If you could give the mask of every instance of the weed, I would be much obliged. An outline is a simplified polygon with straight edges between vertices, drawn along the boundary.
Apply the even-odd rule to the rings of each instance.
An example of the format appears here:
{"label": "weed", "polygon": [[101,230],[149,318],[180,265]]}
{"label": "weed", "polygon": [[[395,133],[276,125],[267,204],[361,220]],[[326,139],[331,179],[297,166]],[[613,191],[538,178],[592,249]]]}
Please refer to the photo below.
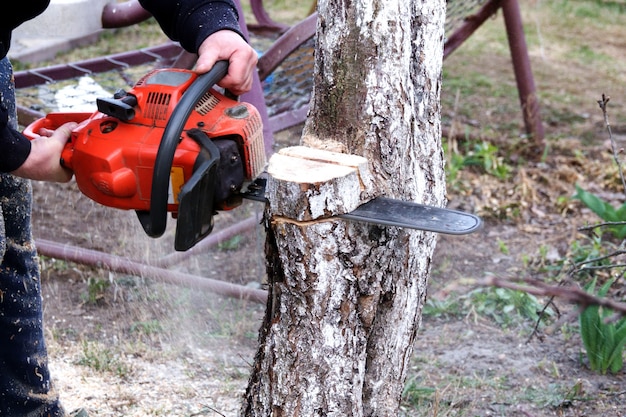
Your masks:
{"label": "weed", "polygon": [[604,258],[606,251],[606,246],[605,246],[601,236],[594,234],[587,236],[583,239],[574,241],[570,247],[571,257],[572,261],[576,264],[585,264],[594,266],[609,265],[610,263],[609,259]]}
{"label": "weed", "polygon": [[99,344],[84,341],[82,345],[82,352],[83,356],[76,362],[80,365],[86,366],[98,372],[110,372],[122,377],[124,377],[128,375],[130,371],[129,367],[124,363],[109,349]]}
{"label": "weed", "polygon": [[[616,321],[610,319],[614,313],[609,309],[596,305],[592,305],[586,307],[580,315],[580,332],[587,355],[590,368],[594,371],[604,374],[608,372],[615,373],[619,372],[623,366],[623,353],[626,342],[626,316]],[[598,290],[596,296],[605,297],[613,281],[608,281]],[[586,289],[590,294],[595,292],[596,279],[594,279]]]}
{"label": "weed", "polygon": [[509,165],[505,164],[503,158],[498,155],[498,147],[486,141],[482,141],[473,144],[466,155],[463,162],[463,166],[474,166],[478,167],[488,174],[492,175],[498,179],[505,180],[509,178],[511,172],[511,168]]}
{"label": "weed", "polygon": [[564,341],[570,341],[574,336],[578,334],[578,331],[572,324],[566,323],[560,326],[560,332]]}
{"label": "weed", "polygon": [[509,249],[507,245],[503,240],[499,239],[498,238],[497,242],[499,249],[502,254],[507,255],[510,253]]}
{"label": "weed", "polygon": [[621,240],[626,238],[626,203],[622,204],[619,208],[615,208],[609,203],[595,195],[582,189],[580,186],[576,185],[576,193],[574,198],[578,199],[584,203],[587,207],[603,220],[608,223],[606,225],[606,230],[613,234],[616,238]]}
{"label": "weed", "polygon": [[447,155],[446,172],[447,182],[451,187],[456,188],[460,188],[459,174],[464,167],[464,160],[463,156],[456,152],[451,152],[448,142],[443,143],[444,154]]}
{"label": "weed", "polygon": [[537,365],[537,368],[542,370],[547,374],[548,374],[554,379],[558,379],[560,376],[560,372],[557,364],[553,361],[548,361],[544,359],[545,360],[541,360]]}
{"label": "weed", "polygon": [[240,247],[243,241],[243,239],[241,235],[237,235],[233,237],[218,244],[218,248],[223,251],[236,250]]}
{"label": "weed", "polygon": [[40,258],[41,269],[51,269],[55,271],[61,271],[71,269],[71,268],[67,261],[60,259],[53,258],[41,255]]}
{"label": "weed", "polygon": [[[466,294],[458,296],[449,296],[442,300],[428,299],[424,304],[422,313],[423,317],[442,318],[459,317],[473,312],[491,319],[505,328],[514,326],[524,321],[536,321],[539,317],[538,313],[545,307],[536,297],[523,291],[516,291],[504,288],[487,287],[476,289]],[[555,314],[552,309],[547,309],[541,319],[551,319]]]}
{"label": "weed", "polygon": [[447,297],[442,300],[437,300],[430,298],[427,300],[423,307],[422,314],[425,317],[431,317],[435,318],[460,316],[462,313],[462,306],[458,299],[456,299],[453,297]]}
{"label": "weed", "polygon": [[107,290],[110,286],[110,282],[108,280],[96,277],[89,277],[87,284],[87,293],[82,295],[83,301],[89,304],[95,304],[102,300]]}
{"label": "weed", "polygon": [[405,385],[402,396],[404,403],[414,408],[423,408],[425,404],[433,402],[433,397],[436,391],[436,388],[421,385],[417,378],[411,378]]}
{"label": "weed", "polygon": [[532,386],[527,387],[524,391],[521,396],[522,399],[530,401],[542,407],[549,407],[555,409],[562,409],[570,407],[575,400],[585,400],[583,387],[581,381],[577,381],[571,386],[555,383],[548,386],[539,388]]}
{"label": "weed", "polygon": [[163,328],[161,324],[158,320],[150,320],[148,321],[139,322],[133,323],[130,327],[130,331],[133,333],[138,333],[148,335],[159,333],[163,331]]}
{"label": "weed", "polygon": [[457,392],[465,386],[465,382],[460,378],[453,378],[453,380],[444,384],[438,383],[432,386],[417,375],[410,376],[404,386],[400,408],[401,410],[400,416],[422,417],[433,416],[450,416],[454,415],[459,416],[458,410],[468,404],[465,398],[456,398]]}
{"label": "weed", "polygon": [[444,152],[447,156],[446,174],[447,178],[447,183],[454,188],[460,188],[459,174],[464,168],[473,167],[487,174],[495,177],[501,180],[506,180],[511,177],[512,167],[505,162],[503,157],[500,156],[498,147],[486,141],[474,142],[470,141],[465,143],[461,150],[455,151],[448,141],[443,143]]}
{"label": "weed", "polygon": [[[538,311],[542,310],[543,306],[536,297],[525,292],[512,290],[504,288],[479,288],[469,293],[465,304],[471,304],[471,308],[478,313],[492,319],[497,323],[505,327],[509,327],[521,321],[526,320],[536,321],[538,317]],[[545,315],[549,317],[555,314],[551,309],[547,309]]]}

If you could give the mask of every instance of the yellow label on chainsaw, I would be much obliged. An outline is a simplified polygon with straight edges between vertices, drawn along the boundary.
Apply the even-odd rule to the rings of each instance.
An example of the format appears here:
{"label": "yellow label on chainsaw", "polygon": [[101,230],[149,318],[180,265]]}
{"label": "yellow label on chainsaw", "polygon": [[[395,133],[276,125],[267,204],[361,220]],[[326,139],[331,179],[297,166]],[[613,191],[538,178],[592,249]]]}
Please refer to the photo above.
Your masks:
{"label": "yellow label on chainsaw", "polygon": [[170,176],[169,193],[168,204],[179,204],[179,195],[184,184],[184,172],[182,167],[173,166],[171,169]]}

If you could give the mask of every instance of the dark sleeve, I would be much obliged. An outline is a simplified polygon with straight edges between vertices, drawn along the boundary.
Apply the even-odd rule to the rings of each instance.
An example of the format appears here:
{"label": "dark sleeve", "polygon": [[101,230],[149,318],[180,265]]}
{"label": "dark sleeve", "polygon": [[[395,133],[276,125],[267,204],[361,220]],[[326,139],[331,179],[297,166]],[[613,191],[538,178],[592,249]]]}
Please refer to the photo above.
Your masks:
{"label": "dark sleeve", "polygon": [[3,152],[0,152],[0,172],[9,172],[13,171],[21,166],[27,158],[31,150],[31,144],[30,140],[17,131],[11,128],[8,124],[8,111],[0,105],[0,148]]}
{"label": "dark sleeve", "polygon": [[232,0],[139,0],[140,4],[154,16],[164,32],[170,39],[180,42],[181,46],[190,52],[197,53],[200,45],[208,36],[220,30],[225,29],[233,30],[243,36],[239,26],[237,8]]}

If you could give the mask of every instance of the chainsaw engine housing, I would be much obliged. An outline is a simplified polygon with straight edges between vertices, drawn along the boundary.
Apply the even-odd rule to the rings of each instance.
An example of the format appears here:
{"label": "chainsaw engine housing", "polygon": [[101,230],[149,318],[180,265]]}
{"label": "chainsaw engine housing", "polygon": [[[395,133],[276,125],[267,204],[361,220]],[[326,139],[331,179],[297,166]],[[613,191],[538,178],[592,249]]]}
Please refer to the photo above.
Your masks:
{"label": "chainsaw engine housing", "polygon": [[[203,177],[204,187],[199,193],[211,193],[202,200],[211,207],[194,207],[193,211],[209,213],[204,217],[210,219],[215,210],[228,210],[240,204],[238,194],[245,183],[257,177],[265,169],[266,159],[260,115],[254,106],[227,97],[213,88],[207,89],[191,110],[180,135],[171,166],[161,167],[155,166],[157,155],[169,119],[185,92],[199,76],[194,72],[181,69],[159,69],[146,74],[129,92],[119,91],[111,98],[98,99],[95,113],[51,113],[27,127],[23,134],[33,138],[41,128],[54,129],[69,121],[79,122],[62,154],[61,164],[73,171],[77,185],[81,192],[96,202],[110,207],[135,210],[140,214],[150,212],[152,195],[152,181],[156,170],[169,170],[169,186],[166,210],[178,219],[181,193],[196,173],[196,183]],[[202,235],[209,234],[211,225],[204,224]],[[199,169],[206,169],[206,173],[198,174]]]}

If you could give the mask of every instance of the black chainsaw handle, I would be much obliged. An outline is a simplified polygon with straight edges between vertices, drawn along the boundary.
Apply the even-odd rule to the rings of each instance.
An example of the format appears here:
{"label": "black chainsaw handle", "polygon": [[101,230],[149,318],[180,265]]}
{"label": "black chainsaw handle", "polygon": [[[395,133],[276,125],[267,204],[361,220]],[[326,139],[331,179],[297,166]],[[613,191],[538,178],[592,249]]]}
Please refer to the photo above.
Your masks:
{"label": "black chainsaw handle", "polygon": [[169,185],[170,174],[175,152],[185,125],[193,108],[204,94],[225,76],[228,70],[228,61],[218,61],[210,71],[199,76],[184,93],[167,123],[155,160],[151,191],[150,212],[144,214],[144,218],[140,219],[146,233],[152,237],[160,237],[166,229]]}

